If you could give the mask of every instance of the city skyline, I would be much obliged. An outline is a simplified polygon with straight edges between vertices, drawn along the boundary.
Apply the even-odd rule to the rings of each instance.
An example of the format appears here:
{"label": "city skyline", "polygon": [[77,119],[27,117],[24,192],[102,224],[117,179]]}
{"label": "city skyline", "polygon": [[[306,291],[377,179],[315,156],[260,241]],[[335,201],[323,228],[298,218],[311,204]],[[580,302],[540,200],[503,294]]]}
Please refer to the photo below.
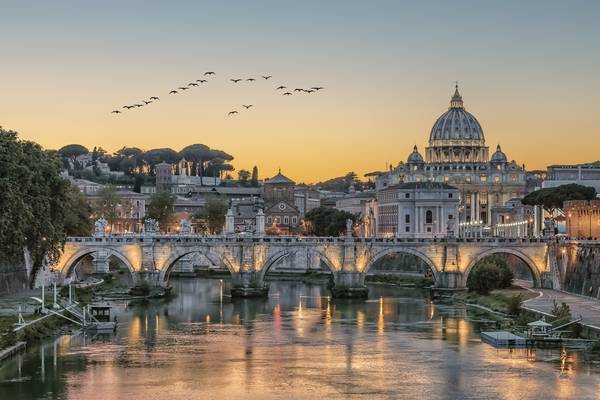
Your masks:
{"label": "city skyline", "polygon": [[[417,4],[382,2],[376,8],[357,3],[341,9],[339,3],[296,5],[262,2],[250,5],[241,2],[222,5],[179,2],[175,8],[155,2],[88,4],[7,3],[0,18],[7,32],[2,40],[4,61],[0,84],[4,94],[0,99],[1,125],[50,149],[76,142],[90,147],[101,146],[111,152],[125,146],[178,149],[197,142],[232,153],[236,170],[259,166],[261,177],[273,176],[279,169],[297,182],[313,183],[353,171],[360,175],[405,161],[414,145],[424,150],[433,123],[447,108],[457,79],[467,109],[480,120],[489,147],[501,144],[504,151],[528,169],[545,169],[549,164],[595,162],[600,144],[594,116],[600,84],[595,71],[600,55],[593,41],[599,32],[595,22],[600,6],[592,2],[578,1],[579,7],[535,1],[525,3],[482,4],[467,2]],[[217,71],[216,81],[182,97],[170,98],[167,94],[172,88],[199,79],[206,70]],[[155,95],[161,95],[161,103],[130,114],[110,115],[113,108]],[[326,87],[319,95],[280,97],[273,88],[280,84],[303,87],[317,85]],[[258,77],[263,74],[273,75],[272,81],[236,86],[228,79]],[[227,112],[244,104],[254,104],[253,109],[228,118]],[[361,15],[369,12],[370,24],[362,24]]]}

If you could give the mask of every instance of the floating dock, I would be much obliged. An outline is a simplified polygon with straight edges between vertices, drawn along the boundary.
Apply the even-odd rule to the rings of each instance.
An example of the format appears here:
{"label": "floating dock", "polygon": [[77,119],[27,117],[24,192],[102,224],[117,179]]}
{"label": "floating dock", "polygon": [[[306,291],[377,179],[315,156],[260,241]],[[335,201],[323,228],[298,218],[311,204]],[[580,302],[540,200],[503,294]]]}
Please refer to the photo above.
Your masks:
{"label": "floating dock", "polygon": [[523,348],[527,347],[527,339],[525,338],[506,331],[494,331],[492,332],[481,332],[480,336],[483,342],[487,343],[497,348]]}

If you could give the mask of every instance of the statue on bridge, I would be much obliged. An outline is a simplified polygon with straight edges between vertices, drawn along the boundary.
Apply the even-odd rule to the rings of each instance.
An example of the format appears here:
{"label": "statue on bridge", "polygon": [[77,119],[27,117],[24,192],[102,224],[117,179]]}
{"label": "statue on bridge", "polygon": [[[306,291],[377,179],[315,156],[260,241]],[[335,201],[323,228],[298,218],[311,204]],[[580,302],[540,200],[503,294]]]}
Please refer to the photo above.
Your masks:
{"label": "statue on bridge", "polygon": [[144,221],[144,234],[151,235],[155,235],[160,233],[160,229],[159,222],[154,219],[150,218]]}
{"label": "statue on bridge", "polygon": [[191,222],[187,219],[181,219],[179,225],[179,234],[184,235],[188,235],[192,234],[192,227]]}
{"label": "statue on bridge", "polygon": [[106,230],[108,223],[108,221],[102,217],[101,219],[96,220],[94,226],[95,224],[94,236],[97,237],[105,237],[106,235]]}

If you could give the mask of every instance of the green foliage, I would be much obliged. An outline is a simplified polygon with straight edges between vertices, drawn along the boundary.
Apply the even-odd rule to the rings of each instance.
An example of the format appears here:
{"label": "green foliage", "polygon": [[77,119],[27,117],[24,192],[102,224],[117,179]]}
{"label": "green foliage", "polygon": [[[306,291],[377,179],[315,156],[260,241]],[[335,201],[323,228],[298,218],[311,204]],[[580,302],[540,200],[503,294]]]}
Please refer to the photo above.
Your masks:
{"label": "green foliage", "polygon": [[551,212],[556,209],[562,209],[564,201],[575,200],[592,200],[596,198],[596,192],[595,188],[591,187],[574,184],[569,184],[551,188],[545,188],[532,192],[522,199],[522,203],[526,205],[538,205],[543,207],[547,210]]}
{"label": "green foliage", "polygon": [[65,220],[68,213],[70,183],[59,176],[63,165],[55,152],[46,152],[39,145],[32,142],[19,140],[16,132],[0,129],[0,260],[16,260],[22,258],[24,248],[29,249],[35,268],[40,265],[45,255],[48,256],[50,263],[56,261],[60,255],[66,235]]}
{"label": "green foliage", "polygon": [[510,315],[517,316],[521,313],[521,304],[523,301],[523,296],[520,294],[516,295],[513,295],[508,299],[507,308]]}
{"label": "green foliage", "polygon": [[117,193],[117,189],[113,186],[107,186],[98,190],[97,194],[98,197],[93,206],[93,210],[96,217],[102,217],[106,219],[108,223],[112,226],[119,216],[118,210],[121,200]]}
{"label": "green foliage", "polygon": [[161,227],[165,227],[173,221],[174,213],[175,195],[167,192],[159,192],[151,195],[146,217],[154,219],[158,221]]}
{"label": "green foliage", "polygon": [[349,219],[355,222],[355,216],[348,212],[327,207],[318,207],[308,212],[305,217],[308,233],[317,236],[338,236],[346,231],[346,221]]}
{"label": "green foliage", "polygon": [[92,232],[91,207],[79,190],[75,187],[71,187],[67,194],[67,205],[68,211],[65,216],[64,224],[65,228],[65,233],[69,236],[89,236]]}
{"label": "green foliage", "polygon": [[357,176],[354,172],[350,172],[346,174],[346,175],[330,179],[326,181],[317,183],[316,186],[323,190],[342,192],[348,192],[351,185],[354,185],[356,189],[362,189],[362,183],[358,180]]}
{"label": "green foliage", "polygon": [[497,257],[486,257],[475,265],[468,276],[467,283],[467,287],[470,291],[474,291],[482,295],[486,295],[494,289],[499,289],[506,288],[511,286],[514,275],[504,259]]}
{"label": "green foliage", "polygon": [[64,146],[59,149],[58,152],[60,156],[68,158],[74,158],[78,156],[87,154],[90,152],[89,151],[85,146],[77,144],[70,144],[65,146]]}
{"label": "green foliage", "polygon": [[250,182],[251,186],[256,187],[258,187],[259,186],[258,168],[257,166],[254,166],[252,170],[251,180]]}
{"label": "green foliage", "polygon": [[558,304],[556,300],[553,300],[553,308],[551,313],[557,318],[557,320],[567,319],[571,319],[571,316],[570,307],[567,303],[563,302],[559,305]]}
{"label": "green foliage", "polygon": [[251,176],[250,172],[248,170],[242,169],[238,171],[238,180],[241,185],[246,186],[248,185],[248,182]]}
{"label": "green foliage", "polygon": [[205,207],[204,205],[204,210],[195,215],[193,218],[201,223],[205,222],[208,230],[212,234],[219,233],[222,229],[225,222],[225,216],[228,209],[228,205],[226,200],[219,196],[214,195],[207,197]]}

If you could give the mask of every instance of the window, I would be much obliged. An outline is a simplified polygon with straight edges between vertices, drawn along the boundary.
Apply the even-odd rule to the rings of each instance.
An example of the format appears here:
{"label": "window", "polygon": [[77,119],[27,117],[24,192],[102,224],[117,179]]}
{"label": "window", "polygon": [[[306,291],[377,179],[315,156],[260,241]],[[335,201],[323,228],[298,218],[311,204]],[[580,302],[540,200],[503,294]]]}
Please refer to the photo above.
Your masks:
{"label": "window", "polygon": [[271,225],[270,224],[272,223],[272,218],[273,217],[269,216],[267,218],[267,224]]}
{"label": "window", "polygon": [[427,227],[427,231],[428,233],[431,232],[431,227]]}
{"label": "window", "polygon": [[433,223],[433,214],[431,210],[427,210],[426,213],[426,223],[429,224]]}
{"label": "window", "polygon": [[454,219],[453,214],[449,214],[448,217],[449,221],[450,220]]}
{"label": "window", "polygon": [[408,226],[405,227],[405,232],[410,232],[410,227]]}
{"label": "window", "polygon": [[297,218],[298,217],[294,216],[292,218],[292,224],[295,225],[297,224]]}
{"label": "window", "polygon": [[511,177],[512,182],[516,182],[517,180],[517,176],[516,174],[512,174]]}
{"label": "window", "polygon": [[480,177],[480,181],[483,182],[487,182],[487,176],[485,175],[481,175]]}
{"label": "window", "polygon": [[406,214],[405,217],[405,223],[408,224],[410,223],[410,214]]}
{"label": "window", "polygon": [[498,183],[499,181],[500,183],[500,176],[494,176],[494,182]]}
{"label": "window", "polygon": [[276,216],[278,217],[275,217],[275,222],[276,224],[280,224],[281,222],[280,217]]}
{"label": "window", "polygon": [[448,196],[448,198],[453,198],[453,193],[449,193]]}
{"label": "window", "polygon": [[285,225],[289,225],[289,216],[284,216],[283,220]]}

